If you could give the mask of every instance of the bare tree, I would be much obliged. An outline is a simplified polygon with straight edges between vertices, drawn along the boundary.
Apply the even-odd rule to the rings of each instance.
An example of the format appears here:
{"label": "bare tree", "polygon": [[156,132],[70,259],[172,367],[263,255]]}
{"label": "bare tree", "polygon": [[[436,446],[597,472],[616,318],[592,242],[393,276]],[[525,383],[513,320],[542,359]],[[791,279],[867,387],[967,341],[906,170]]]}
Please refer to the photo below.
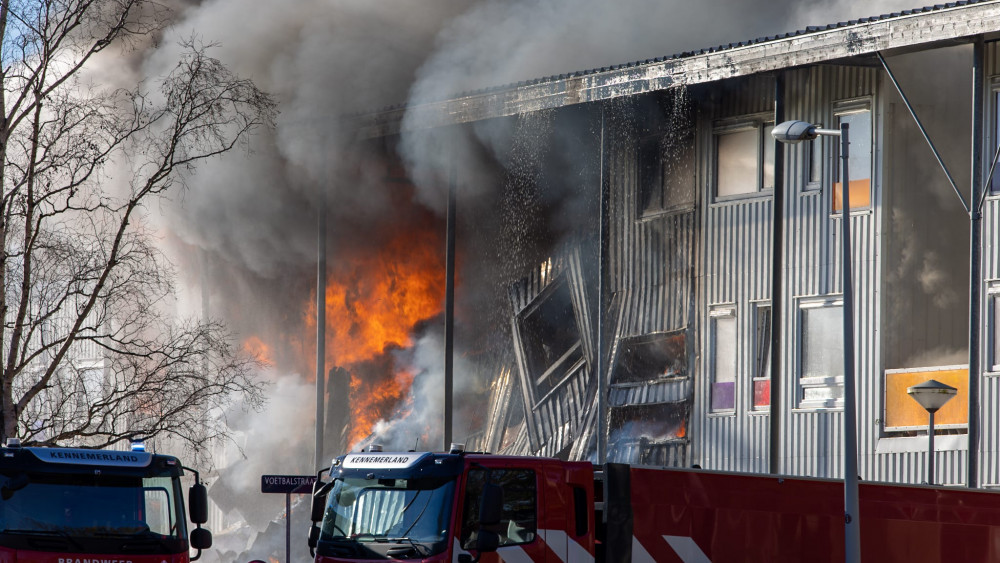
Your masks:
{"label": "bare tree", "polygon": [[254,128],[272,125],[277,108],[270,97],[208,55],[206,48],[191,40],[175,68],[160,81],[126,90],[88,86],[81,77],[100,52],[113,48],[125,51],[152,40],[164,22],[161,6],[146,0],[0,0],[0,83],[0,177],[3,187],[0,225],[3,327],[0,357],[0,437],[18,436],[26,444],[79,444],[102,447],[131,437],[173,437],[198,450],[227,431],[217,413],[236,400],[257,408],[262,400],[262,385],[252,377],[256,359],[240,350],[222,323],[203,320],[179,320],[169,310],[174,289],[172,268],[156,246],[148,220],[149,206],[182,190],[185,176],[200,161],[223,154],[246,142]]}

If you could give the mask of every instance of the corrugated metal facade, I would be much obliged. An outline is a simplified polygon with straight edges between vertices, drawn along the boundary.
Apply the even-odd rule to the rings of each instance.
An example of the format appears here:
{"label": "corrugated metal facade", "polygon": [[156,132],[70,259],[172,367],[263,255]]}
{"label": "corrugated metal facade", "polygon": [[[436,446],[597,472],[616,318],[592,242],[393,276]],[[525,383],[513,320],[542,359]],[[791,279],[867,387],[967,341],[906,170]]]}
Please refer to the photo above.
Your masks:
{"label": "corrugated metal facade", "polygon": [[[1000,326],[1000,311],[989,311],[988,290],[1000,288],[1000,197],[993,195],[984,202],[982,221],[982,276],[985,283],[983,305],[980,310],[980,317],[983,321],[981,362],[985,372],[991,369],[991,363],[1000,363],[997,358],[991,358],[989,339]],[[981,388],[982,408],[980,472],[982,486],[1000,488],[1000,373],[983,376]],[[1000,90],[1000,42],[988,43],[985,51],[986,87],[989,93],[987,97],[987,124],[983,130],[989,140],[986,144],[985,166],[989,166],[993,148],[1000,144],[1000,133],[996,125],[1000,120],[1000,108],[997,103]]]}
{"label": "corrugated metal facade", "polygon": [[[695,279],[699,225],[695,201],[688,201],[675,208],[643,214],[639,194],[641,158],[637,138],[645,134],[668,135],[665,130],[679,125],[658,123],[662,116],[651,116],[652,126],[639,113],[638,124],[624,117],[634,108],[612,107],[607,110],[617,117],[609,119],[608,178],[610,187],[608,263],[607,267],[610,301],[607,315],[609,359],[608,406],[613,410],[628,407],[643,406],[668,412],[683,419],[681,432],[653,440],[640,436],[610,436],[609,441],[609,461],[685,466],[690,458],[690,444],[685,434],[694,393],[694,372],[696,329],[692,321],[695,308]],[[642,381],[619,382],[612,377],[616,364],[623,362],[622,350],[631,339],[681,333],[686,345],[684,373],[672,376],[652,372]],[[679,116],[688,102],[682,90],[668,94],[668,112]]]}
{"label": "corrugated metal facade", "polygon": [[[713,94],[712,111],[702,112],[699,127],[699,183],[703,204],[701,209],[704,223],[703,267],[699,277],[700,290],[704,303],[699,308],[702,333],[693,438],[695,442],[696,460],[703,468],[748,471],[767,471],[769,422],[766,413],[751,413],[752,389],[751,382],[754,325],[753,304],[770,299],[771,232],[773,203],[770,190],[737,199],[713,201],[715,149],[714,128],[719,122],[770,113],[773,122],[774,79],[764,75],[721,87],[722,94]],[[709,311],[718,306],[734,307],[737,325],[736,374],[733,411],[715,414],[711,410]]]}
{"label": "corrugated metal facade", "polygon": [[[639,137],[649,133],[628,120],[607,120],[603,179],[610,195],[608,215],[605,329],[609,407],[674,405],[689,418],[676,439],[656,442],[637,435],[608,446],[618,461],[676,465],[698,464],[709,469],[768,472],[771,423],[768,407],[754,404],[755,341],[760,335],[755,312],[771,303],[772,239],[775,214],[772,189],[737,197],[714,198],[716,134],[744,118],[774,122],[775,76],[758,74],[699,86],[689,94],[694,106],[697,192],[689,205],[647,215],[641,211]],[[927,469],[926,436],[919,431],[889,433],[884,429],[886,383],[883,350],[884,233],[891,209],[885,202],[886,136],[893,134],[887,100],[893,86],[880,66],[845,64],[800,67],[783,71],[785,117],[836,127],[839,110],[865,107],[871,114],[873,152],[869,203],[851,212],[860,477],[866,480],[921,482]],[[837,139],[825,136],[811,145],[785,146],[781,317],[772,320],[781,330],[782,386],[770,390],[782,404],[778,473],[823,477],[843,476],[843,414],[839,406],[802,406],[802,307],[813,302],[842,300],[840,245],[843,216],[834,210],[831,189],[835,178]],[[579,258],[570,253],[547,270],[543,266],[510,291],[514,314],[532,305],[558,272],[569,272],[588,361],[547,399],[534,405],[521,380],[528,428],[518,441],[529,453],[566,455],[582,458],[593,454],[596,378],[592,373],[597,344],[590,337],[596,333]],[[611,377],[626,340],[665,334],[685,335],[688,369],[675,377],[652,376],[648,381],[617,383]],[[1000,291],[1000,198],[992,194],[983,205],[981,363],[988,372],[993,362],[990,340],[996,329],[988,291]],[[737,368],[732,408],[712,410],[712,312],[722,308],[735,315]],[[1000,374],[989,373],[981,379],[981,485],[1000,486]],[[968,455],[964,429],[940,437],[935,461],[939,483],[964,483]],[[1000,46],[987,43],[987,147],[996,147],[997,103],[1000,86]],[[953,96],[970,96],[967,84],[951,84]],[[622,104],[608,102],[606,112]],[[904,141],[923,147],[920,139]],[[528,370],[519,358],[521,374]]]}
{"label": "corrugated metal facade", "polygon": [[[822,410],[798,409],[801,335],[799,308],[804,299],[825,296],[842,297],[840,248],[842,215],[834,215],[829,190],[837,163],[834,157],[835,138],[822,138],[822,164],[818,185],[809,183],[809,153],[798,146],[786,150],[786,187],[784,281],[782,362],[784,381],[781,400],[788,414],[782,417],[781,473],[828,477],[841,477],[843,461],[842,411],[838,409]],[[879,181],[877,171],[873,182],[872,207],[851,213],[854,267],[857,394],[859,421],[873,419],[871,411],[878,404],[864,399],[877,396],[878,384],[872,376],[877,370],[876,351],[872,346],[877,304],[871,301],[876,295],[875,228],[878,222]],[[835,126],[834,105],[836,101],[865,99],[876,95],[876,73],[873,69],[842,66],[833,66],[794,71],[787,74],[786,117]],[[859,452],[873,451],[867,426],[859,424]],[[863,478],[870,478],[863,459],[858,461]]]}

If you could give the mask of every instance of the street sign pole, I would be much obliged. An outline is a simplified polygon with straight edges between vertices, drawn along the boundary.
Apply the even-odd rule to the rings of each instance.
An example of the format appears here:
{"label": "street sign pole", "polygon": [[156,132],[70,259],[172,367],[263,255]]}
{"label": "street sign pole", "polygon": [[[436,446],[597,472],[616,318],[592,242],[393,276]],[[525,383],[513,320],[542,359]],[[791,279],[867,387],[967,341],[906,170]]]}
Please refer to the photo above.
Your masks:
{"label": "street sign pole", "polygon": [[317,475],[261,475],[261,493],[284,493],[286,500],[286,522],[285,563],[291,563],[290,554],[291,494],[310,494],[314,483],[317,479]]}

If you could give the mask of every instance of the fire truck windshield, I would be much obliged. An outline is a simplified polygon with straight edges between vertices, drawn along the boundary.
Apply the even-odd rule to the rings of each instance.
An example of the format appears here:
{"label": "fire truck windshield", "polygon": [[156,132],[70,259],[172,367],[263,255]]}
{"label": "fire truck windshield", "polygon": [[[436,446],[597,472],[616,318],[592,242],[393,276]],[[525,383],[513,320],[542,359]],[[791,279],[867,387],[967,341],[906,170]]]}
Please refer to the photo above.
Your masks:
{"label": "fire truck windshield", "polygon": [[16,540],[44,535],[72,538],[76,543],[90,538],[129,538],[163,544],[184,540],[186,533],[178,479],[168,476],[145,477],[135,476],[89,476],[42,473],[32,474],[2,475],[4,501],[0,503],[0,542],[7,546]]}
{"label": "fire truck windshield", "polygon": [[[443,552],[446,548],[455,484],[454,477],[402,478],[388,478],[342,477],[336,479],[328,495],[319,542],[320,551],[382,552],[391,549],[411,548],[416,555],[424,557]],[[343,546],[347,541],[355,545],[350,547]],[[364,550],[359,544],[365,544]]]}

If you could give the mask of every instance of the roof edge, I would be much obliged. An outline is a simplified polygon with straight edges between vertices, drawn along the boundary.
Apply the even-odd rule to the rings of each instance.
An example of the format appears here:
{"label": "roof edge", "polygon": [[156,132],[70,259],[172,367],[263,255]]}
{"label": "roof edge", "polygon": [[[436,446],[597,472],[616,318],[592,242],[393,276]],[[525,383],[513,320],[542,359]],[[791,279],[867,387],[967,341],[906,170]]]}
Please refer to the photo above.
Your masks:
{"label": "roof edge", "polygon": [[811,27],[799,32],[677,56],[545,79],[461,95],[437,102],[400,106],[353,116],[351,121],[360,138],[386,137],[406,130],[441,127],[562,107],[717,81],[725,79],[872,54],[877,52],[945,41],[965,39],[1000,31],[1000,0],[949,4],[821,27]]}

